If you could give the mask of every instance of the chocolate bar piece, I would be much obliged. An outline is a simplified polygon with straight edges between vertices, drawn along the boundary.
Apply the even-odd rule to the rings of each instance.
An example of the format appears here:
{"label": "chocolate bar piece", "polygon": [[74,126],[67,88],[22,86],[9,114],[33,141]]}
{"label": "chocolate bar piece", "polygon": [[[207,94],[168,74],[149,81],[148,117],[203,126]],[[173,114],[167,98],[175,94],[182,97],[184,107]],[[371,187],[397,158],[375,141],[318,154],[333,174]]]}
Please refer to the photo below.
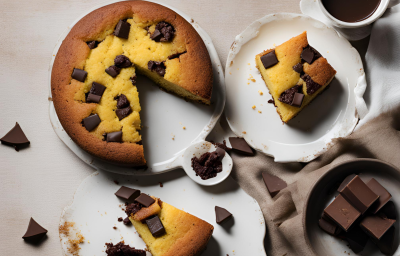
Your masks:
{"label": "chocolate bar piece", "polygon": [[272,51],[262,56],[260,59],[263,64],[264,68],[267,69],[271,67],[276,65],[279,62],[276,56],[275,51],[275,50]]}
{"label": "chocolate bar piece", "polygon": [[153,236],[154,237],[159,237],[165,234],[165,229],[161,221],[157,215],[154,217],[146,220],[146,223],[149,229]]}
{"label": "chocolate bar piece", "polygon": [[349,202],[363,215],[373,203],[378,200],[379,196],[374,193],[360,178],[357,174],[340,192],[346,199]]}
{"label": "chocolate bar piece", "polygon": [[392,197],[390,193],[377,181],[373,178],[367,183],[367,185],[373,192],[379,196],[379,199],[371,206],[370,211],[374,214],[376,214]]}
{"label": "chocolate bar piece", "polygon": [[35,244],[41,241],[48,231],[41,226],[32,218],[31,218],[29,223],[28,228],[26,232],[22,238],[26,241],[31,243],[35,243]]}
{"label": "chocolate bar piece", "polygon": [[133,200],[137,198],[140,194],[141,193],[140,190],[132,189],[124,186],[120,186],[122,187],[115,193],[116,196],[126,200]]}
{"label": "chocolate bar piece", "polygon": [[333,236],[337,233],[338,227],[338,225],[332,221],[322,217],[320,218],[318,225],[319,223],[319,227],[327,233]]}
{"label": "chocolate bar piece", "polygon": [[219,225],[220,224],[224,221],[233,216],[232,215],[230,212],[223,208],[216,206],[215,205],[216,221]]}
{"label": "chocolate bar piece", "polygon": [[273,197],[280,192],[279,191],[287,187],[287,183],[283,180],[273,175],[263,172],[262,174],[264,182],[272,198]]}
{"label": "chocolate bar piece", "polygon": [[348,176],[347,176],[339,186],[340,187],[336,190],[339,192],[341,192],[348,183],[356,176],[357,176],[356,174],[352,174]]}
{"label": "chocolate bar piece", "polygon": [[379,240],[389,229],[389,228],[393,226],[396,221],[396,220],[389,219],[385,218],[381,218],[380,216],[374,215],[368,215],[361,221],[360,225],[363,230],[374,239]]}
{"label": "chocolate bar piece", "polygon": [[154,203],[155,203],[155,200],[151,197],[147,195],[142,193],[143,194],[139,194],[141,195],[135,199],[135,201],[141,204],[145,207],[148,207]]}
{"label": "chocolate bar piece", "polygon": [[356,221],[361,214],[358,210],[349,203],[342,195],[338,195],[324,211],[324,214],[328,216],[330,218],[343,229],[346,231],[350,228],[352,224]]}
{"label": "chocolate bar piece", "polygon": [[231,137],[229,137],[229,140],[231,144],[232,149],[236,150],[237,151],[248,155],[252,155],[254,154],[251,148],[243,138]]}

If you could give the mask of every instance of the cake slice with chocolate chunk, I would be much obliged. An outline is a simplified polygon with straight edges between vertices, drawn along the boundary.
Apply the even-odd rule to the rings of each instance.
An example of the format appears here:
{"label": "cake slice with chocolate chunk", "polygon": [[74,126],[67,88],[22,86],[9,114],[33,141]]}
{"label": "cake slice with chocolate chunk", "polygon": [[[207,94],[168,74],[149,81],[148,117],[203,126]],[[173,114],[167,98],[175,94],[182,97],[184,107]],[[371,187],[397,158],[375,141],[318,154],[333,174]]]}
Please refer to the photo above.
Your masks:
{"label": "cake slice with chocolate chunk", "polygon": [[260,72],[273,98],[277,111],[280,116],[282,121],[286,123],[293,118],[328,86],[336,74],[335,70],[319,52],[309,45],[307,38],[307,31],[289,40],[273,49],[270,49],[256,55],[256,65]]}
{"label": "cake slice with chocolate chunk", "polygon": [[213,232],[214,227],[205,221],[188,213],[178,209],[154,197],[142,194],[132,203],[127,205],[126,212],[139,235],[144,241],[153,256],[193,256],[200,255],[205,248]]}

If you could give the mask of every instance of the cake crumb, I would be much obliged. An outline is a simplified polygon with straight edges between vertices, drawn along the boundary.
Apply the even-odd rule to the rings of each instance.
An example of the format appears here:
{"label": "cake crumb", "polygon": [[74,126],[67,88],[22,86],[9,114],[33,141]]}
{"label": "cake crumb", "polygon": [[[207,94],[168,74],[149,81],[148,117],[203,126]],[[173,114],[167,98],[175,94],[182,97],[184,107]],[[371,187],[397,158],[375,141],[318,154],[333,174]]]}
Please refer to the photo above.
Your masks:
{"label": "cake crumb", "polygon": [[252,109],[256,109],[256,106],[254,105],[253,104]]}
{"label": "cake crumb", "polygon": [[258,113],[262,113],[262,111],[258,110]]}
{"label": "cake crumb", "polygon": [[251,80],[252,82],[256,82],[256,81],[253,77]]}
{"label": "cake crumb", "polygon": [[257,92],[261,95],[263,95],[263,92],[260,90]]}
{"label": "cake crumb", "polygon": [[186,126],[183,126],[183,129],[186,130]]}
{"label": "cake crumb", "polygon": [[247,132],[245,131],[242,132],[243,134],[247,134]]}
{"label": "cake crumb", "polygon": [[115,226],[112,228],[115,230],[118,228]]}
{"label": "cake crumb", "polygon": [[77,256],[79,255],[79,250],[80,252],[81,247],[78,245],[84,242],[84,238],[80,232],[81,231],[76,231],[74,225],[76,224],[73,222],[65,222],[64,224],[59,226],[59,230],[60,238],[66,237],[67,241],[67,249],[70,254],[70,255]]}

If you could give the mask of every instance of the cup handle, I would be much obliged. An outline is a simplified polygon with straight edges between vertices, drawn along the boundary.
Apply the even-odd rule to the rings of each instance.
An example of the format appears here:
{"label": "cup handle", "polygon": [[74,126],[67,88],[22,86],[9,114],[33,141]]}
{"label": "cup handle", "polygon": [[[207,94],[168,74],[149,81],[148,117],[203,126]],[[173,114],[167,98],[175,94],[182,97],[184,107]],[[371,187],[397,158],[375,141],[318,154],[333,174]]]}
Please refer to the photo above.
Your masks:
{"label": "cup handle", "polygon": [[389,0],[389,3],[388,8],[390,8],[400,3],[400,0]]}

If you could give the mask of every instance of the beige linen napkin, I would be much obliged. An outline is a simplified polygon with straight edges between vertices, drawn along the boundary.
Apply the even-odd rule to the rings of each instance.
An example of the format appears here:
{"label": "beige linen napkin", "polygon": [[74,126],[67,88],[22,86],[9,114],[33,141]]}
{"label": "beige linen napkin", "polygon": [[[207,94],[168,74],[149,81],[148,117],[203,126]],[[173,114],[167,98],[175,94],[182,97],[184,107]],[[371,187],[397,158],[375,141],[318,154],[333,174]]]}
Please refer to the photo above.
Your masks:
{"label": "beige linen napkin", "polygon": [[[246,192],[257,200],[265,217],[267,229],[265,241],[265,246],[268,256],[314,255],[307,247],[303,233],[302,214],[306,198],[312,186],[322,174],[338,163],[355,158],[374,158],[388,162],[400,168],[400,159],[399,155],[400,145],[400,107],[397,111],[383,114],[372,120],[350,136],[336,140],[336,144],[326,153],[309,164],[295,163],[275,163],[273,159],[261,153],[257,153],[253,156],[243,156],[235,153],[231,154],[234,160],[233,177]],[[289,184],[287,188],[283,190],[272,199],[269,194],[262,178],[262,172],[267,172],[283,179]]]}

